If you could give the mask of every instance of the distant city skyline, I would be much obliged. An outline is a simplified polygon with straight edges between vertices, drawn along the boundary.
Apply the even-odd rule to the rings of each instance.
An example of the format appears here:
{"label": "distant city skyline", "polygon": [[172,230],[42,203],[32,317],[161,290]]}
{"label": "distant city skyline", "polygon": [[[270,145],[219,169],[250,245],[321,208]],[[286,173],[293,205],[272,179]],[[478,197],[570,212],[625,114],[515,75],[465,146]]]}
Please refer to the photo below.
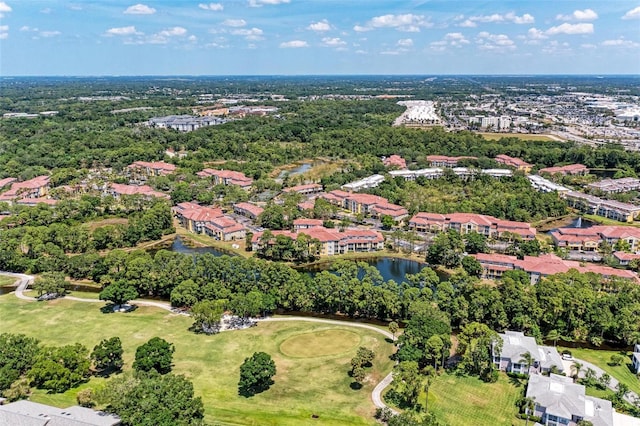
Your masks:
{"label": "distant city skyline", "polygon": [[640,74],[640,0],[589,1],[557,0],[481,1],[421,0],[405,1],[383,0],[221,0],[214,1],[166,0],[161,1],[83,0],[0,0],[0,76],[179,75],[253,75],[428,74]]}

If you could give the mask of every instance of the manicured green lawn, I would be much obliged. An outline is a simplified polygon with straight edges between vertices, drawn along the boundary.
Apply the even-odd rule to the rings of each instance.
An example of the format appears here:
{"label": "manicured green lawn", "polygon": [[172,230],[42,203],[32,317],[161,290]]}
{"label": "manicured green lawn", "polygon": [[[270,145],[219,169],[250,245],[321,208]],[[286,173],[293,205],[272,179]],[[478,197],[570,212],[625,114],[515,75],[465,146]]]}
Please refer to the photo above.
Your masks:
{"label": "manicured green lawn", "polygon": [[[624,363],[619,366],[610,366],[609,364],[611,355],[621,353],[616,351],[595,350],[587,349],[571,348],[569,349],[574,357],[580,359],[590,362],[606,371],[611,376],[615,378],[619,381],[626,384],[630,390],[640,395],[640,379],[632,373],[630,369],[631,363],[630,355],[626,357]],[[559,352],[563,349],[559,348]]]}
{"label": "manicured green lawn", "polygon": [[[175,344],[174,372],[185,375],[193,381],[196,395],[203,397],[207,422],[225,425],[374,425],[372,416],[374,409],[370,396],[373,387],[391,370],[393,363],[389,358],[394,348],[381,335],[364,329],[307,322],[265,322],[247,330],[224,332],[214,336],[198,335],[188,331],[192,322],[190,318],[153,308],[141,307],[130,313],[102,314],[99,309],[103,304],[80,303],[62,299],[49,302],[31,302],[19,300],[12,293],[0,297],[0,322],[2,331],[21,333],[36,337],[46,344],[60,345],[81,342],[91,350],[101,339],[118,335],[123,341],[125,365],[130,369],[136,347],[157,335]],[[275,383],[270,390],[248,399],[237,395],[237,386],[240,364],[255,351],[263,351],[272,355],[277,367]],[[358,346],[365,346],[375,351],[376,357],[364,387],[358,391],[350,388],[351,379],[347,375],[350,359],[354,356]],[[48,395],[38,391],[32,398],[36,401],[55,404],[63,407],[75,404],[77,389],[61,395]],[[328,353],[322,345],[327,345],[327,330],[332,338],[345,342],[343,349],[338,342],[332,342],[333,348]],[[293,347],[293,356],[287,356],[280,350],[282,343]],[[93,378],[87,386],[99,386],[100,382]],[[320,418],[311,419],[314,413]]]}
{"label": "manicured green lawn", "polygon": [[[445,373],[437,378],[431,386],[429,394],[429,411],[434,413],[438,418],[451,426],[461,426],[472,425],[476,426],[511,425],[524,425],[525,422],[516,418],[517,412],[516,401],[521,394],[523,387],[516,387],[505,374],[501,373],[496,383],[484,383],[476,377],[460,376]],[[419,398],[420,403],[424,404],[426,394],[422,393]]]}

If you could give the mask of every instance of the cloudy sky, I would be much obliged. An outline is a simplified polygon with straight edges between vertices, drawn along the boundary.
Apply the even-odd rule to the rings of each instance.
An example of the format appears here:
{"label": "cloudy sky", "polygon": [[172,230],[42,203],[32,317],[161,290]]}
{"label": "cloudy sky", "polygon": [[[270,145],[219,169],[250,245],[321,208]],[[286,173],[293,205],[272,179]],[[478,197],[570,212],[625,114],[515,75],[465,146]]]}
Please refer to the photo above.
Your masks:
{"label": "cloudy sky", "polygon": [[640,0],[516,0],[512,1],[484,0],[221,0],[207,3],[187,0],[137,1],[102,0],[0,0],[0,75],[193,75],[342,74],[640,74]]}

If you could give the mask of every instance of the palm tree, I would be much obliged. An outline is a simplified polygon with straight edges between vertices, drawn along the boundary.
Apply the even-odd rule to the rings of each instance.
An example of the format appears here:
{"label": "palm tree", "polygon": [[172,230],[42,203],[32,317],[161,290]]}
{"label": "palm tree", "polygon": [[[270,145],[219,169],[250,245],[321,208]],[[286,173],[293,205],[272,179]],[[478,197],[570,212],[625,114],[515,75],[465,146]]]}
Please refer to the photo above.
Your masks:
{"label": "palm tree", "polygon": [[426,378],[424,385],[424,390],[426,395],[425,404],[425,414],[428,413],[428,403],[429,391],[430,387],[437,376],[437,372],[434,367],[427,366],[422,371]]}
{"label": "palm tree", "polygon": [[555,330],[550,330],[548,334],[547,335],[547,339],[555,341],[554,342],[554,348],[557,344],[557,340],[560,338],[560,334],[559,331],[554,329]]}
{"label": "palm tree", "polygon": [[575,373],[573,373],[573,377],[576,382],[579,377],[580,372],[582,371],[583,365],[583,364],[575,360],[571,366],[571,371],[574,372],[575,370]]}
{"label": "palm tree", "polygon": [[519,360],[519,363],[524,363],[526,366],[526,372],[528,373],[530,369],[530,367],[534,364],[535,360],[531,353],[527,351],[519,356],[523,357]]}
{"label": "palm tree", "polygon": [[526,415],[526,426],[528,426],[529,417],[533,412],[534,414],[535,406],[535,397],[527,397],[523,399],[523,408]]}

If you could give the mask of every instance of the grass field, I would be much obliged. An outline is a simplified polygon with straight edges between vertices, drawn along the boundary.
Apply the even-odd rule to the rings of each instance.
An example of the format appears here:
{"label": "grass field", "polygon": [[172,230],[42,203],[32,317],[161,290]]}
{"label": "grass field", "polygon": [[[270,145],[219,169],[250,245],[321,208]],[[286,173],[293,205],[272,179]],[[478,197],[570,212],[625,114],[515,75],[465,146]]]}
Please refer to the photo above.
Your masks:
{"label": "grass field", "polygon": [[547,135],[539,134],[533,134],[511,133],[496,133],[480,132],[476,132],[481,135],[488,140],[500,140],[498,139],[509,137],[532,141],[555,141],[556,139]]}
{"label": "grass field", "polygon": [[[461,376],[445,373],[437,378],[431,386],[429,394],[429,411],[434,413],[438,418],[451,426],[463,426],[470,425],[479,426],[510,425],[524,425],[525,422],[516,418],[517,413],[516,400],[521,394],[522,388],[514,385],[506,375],[501,373],[496,383],[484,383],[476,377]],[[426,394],[422,393],[418,400],[424,404]]]}
{"label": "grass field", "polygon": [[[613,366],[609,365],[611,355],[620,353],[616,351],[595,350],[576,348],[569,348],[573,356],[573,357],[590,362],[606,371],[609,375],[615,378],[619,381],[626,384],[629,388],[629,389],[637,394],[640,394],[640,379],[633,374],[629,367],[631,364],[631,360],[629,356],[626,357],[624,363],[619,366]],[[561,353],[562,349],[558,348]]]}
{"label": "grass field", "polygon": [[640,223],[636,222],[628,223],[630,222],[622,222],[615,220],[595,215],[589,215],[585,214],[583,217],[598,224],[604,225],[623,226],[629,226],[640,227]]}
{"label": "grass field", "polygon": [[[190,318],[153,308],[139,307],[136,311],[125,314],[102,314],[98,308],[103,305],[60,300],[45,302],[32,302],[19,300],[12,294],[0,296],[0,323],[3,331],[26,334],[40,339],[43,343],[59,345],[79,342],[91,349],[103,338],[118,336],[123,340],[125,364],[131,367],[136,347],[157,335],[175,344],[174,373],[183,374],[193,381],[196,394],[203,397],[207,422],[223,425],[372,425],[374,408],[370,396],[373,387],[391,370],[393,362],[388,358],[394,348],[381,335],[364,329],[307,322],[264,322],[251,329],[221,333],[213,336],[198,335],[187,331],[192,322]],[[275,383],[270,390],[250,398],[238,396],[237,387],[240,364],[255,351],[265,351],[273,357],[277,367]],[[365,346],[375,351],[376,357],[365,386],[359,390],[351,390],[348,374],[350,359],[354,356],[358,346]],[[62,407],[75,404],[76,389],[61,395],[50,395],[38,391],[32,397],[33,401],[56,404]],[[92,387],[102,385],[97,379],[92,379],[86,386]],[[313,413],[320,418],[311,419]]]}

